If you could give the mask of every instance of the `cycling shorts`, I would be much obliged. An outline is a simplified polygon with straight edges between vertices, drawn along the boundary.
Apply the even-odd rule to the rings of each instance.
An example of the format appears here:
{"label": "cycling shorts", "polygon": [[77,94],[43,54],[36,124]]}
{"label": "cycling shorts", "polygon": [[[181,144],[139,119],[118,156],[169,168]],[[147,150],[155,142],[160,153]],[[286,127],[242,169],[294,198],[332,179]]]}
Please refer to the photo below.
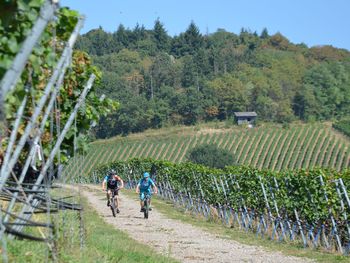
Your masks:
{"label": "cycling shorts", "polygon": [[114,192],[115,195],[118,195],[119,193],[119,189],[117,188],[111,188],[107,187],[107,191],[110,190],[112,194]]}
{"label": "cycling shorts", "polygon": [[143,201],[147,193],[151,198],[152,193],[151,192],[151,191],[141,191],[139,195],[140,200]]}

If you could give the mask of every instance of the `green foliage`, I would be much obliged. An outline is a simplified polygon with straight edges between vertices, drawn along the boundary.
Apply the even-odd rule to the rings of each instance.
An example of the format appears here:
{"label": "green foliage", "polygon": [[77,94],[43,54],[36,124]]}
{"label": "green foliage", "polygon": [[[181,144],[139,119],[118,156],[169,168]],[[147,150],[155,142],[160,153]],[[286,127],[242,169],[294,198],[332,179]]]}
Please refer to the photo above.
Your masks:
{"label": "green foliage", "polygon": [[332,124],[333,128],[334,128],[340,131],[349,137],[350,137],[350,119],[346,118],[347,119],[343,119],[336,122]]}
{"label": "green foliage", "polygon": [[208,82],[208,86],[213,89],[215,95],[218,99],[220,104],[226,111],[226,116],[233,116],[234,112],[244,111],[248,108],[249,104],[249,90],[245,89],[244,85],[239,79],[234,76],[229,74],[226,74],[221,77],[213,79],[212,81]]}
{"label": "green foliage", "polygon": [[[132,159],[126,162],[114,162],[103,165],[97,168],[94,173],[94,177],[90,176],[84,179],[87,181],[98,181],[102,180],[107,171],[112,168],[117,169],[125,180],[138,180],[144,171],[154,171],[152,177],[158,185],[169,180],[175,191],[180,192],[189,191],[193,197],[204,195],[207,201],[214,205],[218,203],[223,203],[228,202],[233,209],[238,210],[242,208],[242,197],[244,200],[245,204],[248,209],[254,209],[257,214],[264,213],[266,208],[266,204],[261,183],[264,185],[269,202],[270,207],[274,206],[271,195],[273,193],[278,206],[289,219],[295,220],[295,215],[294,210],[298,211],[300,220],[311,225],[324,224],[331,224],[329,216],[329,207],[331,209],[336,221],[339,222],[344,220],[340,204],[339,198],[334,185],[334,179],[342,178],[345,185],[349,185],[350,181],[350,171],[346,170],[341,173],[331,170],[323,170],[319,169],[309,170],[299,170],[277,173],[244,167],[227,167],[224,169],[215,169],[191,163],[176,164],[164,161],[157,161],[150,159]],[[220,186],[220,180],[228,182],[228,196],[226,197],[216,186],[215,180]],[[202,193],[198,190],[198,183],[201,183]],[[323,193],[327,192],[328,202],[327,202]],[[320,177],[324,182],[324,187],[321,186]],[[275,211],[271,209],[273,216],[277,216]]]}
{"label": "green foliage", "polygon": [[163,24],[157,19],[155,22],[153,30],[154,33],[153,36],[154,37],[157,49],[161,51],[162,50],[168,50],[170,41],[170,37],[168,36],[166,31],[164,28]]}
{"label": "green foliage", "polygon": [[[350,114],[350,51],[327,46],[309,48],[304,44],[293,44],[280,33],[269,35],[267,29],[262,30],[261,35],[243,28],[240,33],[236,34],[220,29],[211,34],[203,35],[193,21],[185,31],[174,37],[169,36],[164,25],[157,18],[152,29],[148,30],[138,25],[132,30],[120,25],[115,33],[104,32],[101,28],[90,31],[79,39],[77,47],[94,55],[94,62],[100,66],[105,73],[100,86],[100,91],[120,100],[123,107],[129,111],[135,111],[133,102],[134,97],[138,96],[150,101],[154,100],[162,102],[161,112],[153,108],[152,103],[148,104],[146,111],[150,112],[157,121],[145,124],[143,129],[156,128],[174,124],[192,125],[203,121],[231,119],[233,111],[256,111],[260,121],[271,121],[281,123],[289,123],[296,119],[307,121],[329,120],[341,118]],[[103,138],[117,134],[126,134],[134,131],[132,122],[120,129],[118,123],[122,113],[117,113],[103,120],[100,125],[110,127],[118,132],[108,133],[98,132],[97,136]],[[140,104],[140,111],[145,111],[144,104]]]}
{"label": "green foliage", "polygon": [[220,148],[216,145],[212,144],[202,144],[190,150],[187,159],[191,162],[199,164],[213,168],[223,168],[226,166],[231,166],[235,164],[236,162],[232,153],[224,149]]}
{"label": "green foliage", "polygon": [[[42,35],[39,42],[34,48],[25,67],[20,80],[14,90],[5,99],[6,122],[10,124],[15,120],[17,110],[26,92],[24,87],[30,87],[27,93],[29,97],[25,112],[25,116],[32,116],[36,102],[42,97],[45,88],[55,68],[67,41],[77,22],[79,14],[75,11],[64,8],[60,8],[57,12],[57,19],[49,23]],[[0,80],[9,67],[25,38],[29,33],[39,14],[40,8],[43,1],[33,0],[26,1],[20,0],[16,1],[5,1],[11,10],[12,19],[5,14],[0,13],[0,33],[1,37],[0,54]],[[89,56],[83,51],[73,51],[72,62],[57,96],[57,108],[53,114],[62,125],[67,121],[91,73],[96,75],[96,84],[101,80],[101,72],[92,64]],[[92,124],[99,121],[100,116],[110,113],[118,107],[118,103],[108,98],[100,100],[93,87],[87,97],[84,106],[80,108],[76,120],[76,129],[71,128],[62,144],[61,160],[65,162],[69,156],[73,156],[74,146],[74,132],[78,138],[80,149],[86,149],[87,143],[86,136]],[[49,120],[47,121],[41,140],[45,159],[52,148]],[[19,129],[19,136],[23,134],[28,118],[26,118]],[[8,137],[2,143],[2,147],[6,147]],[[43,118],[44,110],[39,116],[39,120]],[[57,140],[56,132],[52,139]],[[4,150],[0,149],[0,156]]]}
{"label": "green foliage", "polygon": [[350,78],[349,71],[350,67],[347,63],[331,62],[322,62],[324,63],[317,64],[311,68],[305,73],[303,86],[301,90],[302,94],[299,94],[300,98],[300,104],[297,110],[302,119],[306,119],[306,120],[314,118],[317,120],[328,120],[334,118],[340,118],[348,116],[349,112],[349,92]]}

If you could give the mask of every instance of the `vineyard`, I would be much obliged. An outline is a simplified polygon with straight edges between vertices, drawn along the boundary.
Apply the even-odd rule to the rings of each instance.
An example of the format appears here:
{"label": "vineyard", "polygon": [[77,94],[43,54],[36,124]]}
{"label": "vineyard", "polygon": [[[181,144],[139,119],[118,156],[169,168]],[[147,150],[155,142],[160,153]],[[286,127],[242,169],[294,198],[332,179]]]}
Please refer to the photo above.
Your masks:
{"label": "vineyard", "polygon": [[167,161],[158,161],[150,159],[133,159],[125,162],[121,161],[109,163],[98,167],[89,176],[74,179],[87,183],[98,183],[111,168],[116,169],[126,182],[128,187],[134,187],[144,171],[150,171],[153,179],[159,187],[161,196],[209,220],[218,219],[224,224],[232,228],[237,228],[256,233],[257,236],[268,237],[272,240],[290,242],[313,248],[322,248],[332,251],[336,250],[342,253],[348,254],[350,250],[350,226],[348,220],[348,215],[350,211],[350,201],[347,187],[350,181],[349,170],[338,172],[330,170],[313,169],[309,171],[299,170],[283,172],[260,171],[256,169],[244,167],[227,167],[223,169],[212,169],[190,163],[175,164]]}
{"label": "vineyard", "polygon": [[92,144],[87,154],[73,159],[65,171],[69,173],[78,173],[89,174],[98,165],[119,160],[125,161],[131,158],[150,158],[158,160],[168,160],[175,163],[180,163],[186,161],[186,154],[197,145],[211,143],[230,151],[240,165],[246,165],[260,169],[267,169],[276,171],[318,167],[332,168],[339,171],[350,166],[350,141],[345,137],[340,135],[326,125],[304,125],[298,124],[286,129],[276,126],[266,126],[249,129],[241,128],[202,130],[171,135],[167,134],[145,136],[145,138],[136,137],[118,138],[106,141],[99,141]]}

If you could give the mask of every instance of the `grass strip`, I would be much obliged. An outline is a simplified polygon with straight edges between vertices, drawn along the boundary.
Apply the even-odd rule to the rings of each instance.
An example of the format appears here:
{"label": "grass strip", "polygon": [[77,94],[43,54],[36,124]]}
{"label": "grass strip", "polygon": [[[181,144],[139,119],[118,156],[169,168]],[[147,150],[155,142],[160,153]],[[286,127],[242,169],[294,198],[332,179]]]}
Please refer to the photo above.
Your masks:
{"label": "grass strip", "polygon": [[[83,220],[85,227],[85,246],[80,250],[79,221],[78,212],[70,211],[63,211],[52,217],[57,219],[55,223],[58,227],[56,247],[57,249],[57,262],[119,262],[147,262],[151,263],[170,262],[178,262],[170,257],[157,254],[155,250],[129,237],[125,232],[115,229],[104,221],[87,202],[83,200],[84,207]],[[47,245],[44,243],[25,240],[16,240],[7,240],[7,251],[10,262],[16,262],[23,263],[31,262],[35,263],[40,262],[52,262],[52,255],[49,251]]]}

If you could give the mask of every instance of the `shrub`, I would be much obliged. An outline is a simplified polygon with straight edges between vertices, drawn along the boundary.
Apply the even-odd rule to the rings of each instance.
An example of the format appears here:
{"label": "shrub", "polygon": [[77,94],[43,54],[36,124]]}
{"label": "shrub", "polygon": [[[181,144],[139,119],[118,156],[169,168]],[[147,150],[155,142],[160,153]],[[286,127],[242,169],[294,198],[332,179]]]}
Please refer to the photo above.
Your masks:
{"label": "shrub", "polygon": [[333,123],[332,127],[340,131],[346,135],[350,137],[350,119],[342,119],[337,122]]}
{"label": "shrub", "polygon": [[204,165],[213,168],[223,168],[226,166],[231,166],[236,164],[236,162],[232,153],[224,149],[220,148],[216,145],[212,144],[204,144],[196,147],[191,150],[190,151],[187,157],[188,160],[194,163]]}

